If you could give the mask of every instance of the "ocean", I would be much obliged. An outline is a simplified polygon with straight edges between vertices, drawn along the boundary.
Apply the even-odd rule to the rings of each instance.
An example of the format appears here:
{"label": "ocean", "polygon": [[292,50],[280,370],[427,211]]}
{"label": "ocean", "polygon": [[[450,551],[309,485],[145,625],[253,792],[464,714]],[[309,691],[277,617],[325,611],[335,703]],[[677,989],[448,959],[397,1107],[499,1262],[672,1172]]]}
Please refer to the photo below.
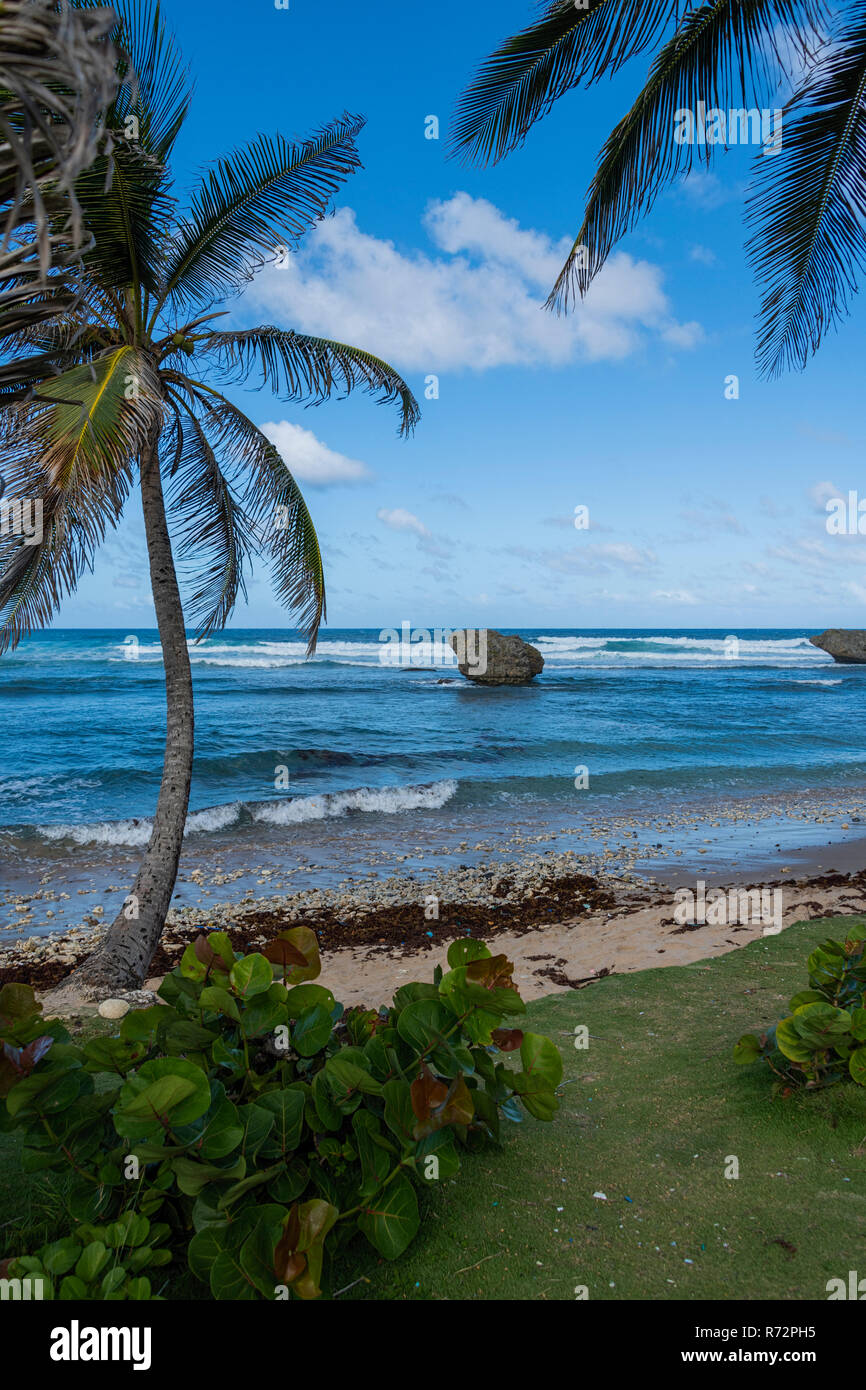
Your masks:
{"label": "ocean", "polygon": [[[417,641],[401,650],[402,665],[378,630],[325,630],[312,661],[294,631],[233,629],[191,647],[197,711],[196,755],[187,838],[188,853],[247,856],[265,852],[308,865],[352,865],[357,847],[411,848],[506,835],[517,825],[525,837],[617,815],[643,816],[764,796],[835,795],[863,787],[866,776],[866,668],[839,666],[808,642],[808,631],[552,630],[520,630],[545,656],[544,673],[528,688],[477,688],[462,677],[440,645]],[[156,632],[60,630],[34,635],[0,661],[4,751],[0,768],[0,869],[10,884],[46,865],[128,865],[146,842],[159,783],[164,727],[162,662]]]}

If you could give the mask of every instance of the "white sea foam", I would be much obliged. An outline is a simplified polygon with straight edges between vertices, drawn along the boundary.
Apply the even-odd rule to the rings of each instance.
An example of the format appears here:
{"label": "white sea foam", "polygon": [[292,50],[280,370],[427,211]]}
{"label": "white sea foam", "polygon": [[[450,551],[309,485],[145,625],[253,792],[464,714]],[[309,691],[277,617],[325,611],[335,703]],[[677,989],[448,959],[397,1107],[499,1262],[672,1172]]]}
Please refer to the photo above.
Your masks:
{"label": "white sea foam", "polygon": [[680,635],[657,635],[600,633],[590,636],[537,636],[532,641],[543,654],[548,670],[578,669],[590,665],[618,667],[654,664],[715,667],[721,665],[771,665],[784,666],[810,664],[826,665],[829,658],[804,637],[764,638],[737,637],[737,645],[732,651],[730,637],[699,637]]}
{"label": "white sea foam", "polygon": [[434,784],[377,788],[363,788],[289,800],[260,803],[253,809],[253,820],[274,824],[294,824],[340,816],[352,812],[373,812],[392,814],[415,809],[440,809],[456,794],[458,785],[455,779],[447,779]]}
{"label": "white sea foam", "polygon": [[[440,809],[456,794],[458,783],[453,778],[430,784],[375,788],[367,787],[288,800],[251,803],[238,801],[203,809],[190,814],[186,820],[185,835],[214,832],[231,828],[247,816],[254,821],[276,825],[288,825],[339,817],[351,812],[394,814],[417,809]],[[37,832],[48,841],[70,840],[79,845],[92,844],[139,847],[147,844],[154,824],[148,817],[86,824],[62,823],[36,826]]]}

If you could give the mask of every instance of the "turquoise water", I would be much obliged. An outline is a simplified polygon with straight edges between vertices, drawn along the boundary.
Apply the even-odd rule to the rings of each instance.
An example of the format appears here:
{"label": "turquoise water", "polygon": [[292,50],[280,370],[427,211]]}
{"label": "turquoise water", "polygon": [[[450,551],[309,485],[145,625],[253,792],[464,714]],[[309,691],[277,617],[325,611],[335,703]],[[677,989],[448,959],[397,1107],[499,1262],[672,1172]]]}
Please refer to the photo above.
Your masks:
{"label": "turquoise water", "polygon": [[[536,811],[552,822],[574,810],[576,770],[584,768],[581,807],[654,806],[665,800],[863,785],[866,772],[866,668],[838,666],[809,643],[807,632],[521,630],[545,655],[545,670],[530,688],[474,688],[457,673],[442,647],[416,641],[395,666],[378,631],[326,630],[312,662],[292,631],[235,629],[192,648],[197,708],[197,747],[188,836],[204,844],[209,838],[298,836],[306,826],[399,837],[402,825],[445,825],[459,813],[462,823]],[[0,780],[0,845],[11,858],[83,847],[136,847],[145,843],[158,788],[164,724],[161,656],[155,632],[55,631],[34,636],[0,661],[4,736]]]}

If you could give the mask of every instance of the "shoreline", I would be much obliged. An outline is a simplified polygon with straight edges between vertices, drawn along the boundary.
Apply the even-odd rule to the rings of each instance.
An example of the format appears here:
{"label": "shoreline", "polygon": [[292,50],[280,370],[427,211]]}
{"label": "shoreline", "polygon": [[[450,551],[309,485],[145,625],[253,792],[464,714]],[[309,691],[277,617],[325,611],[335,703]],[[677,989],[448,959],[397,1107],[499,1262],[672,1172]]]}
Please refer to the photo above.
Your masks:
{"label": "shoreline", "polygon": [[[628,884],[684,883],[698,874],[711,883],[851,871],[866,865],[866,795],[860,787],[820,788],[785,793],[703,797],[684,801],[667,794],[661,804],[644,798],[609,801],[583,791],[569,807],[534,804],[463,810],[444,819],[428,811],[403,814],[391,822],[372,815],[356,814],[267,837],[191,835],[184,842],[172,906],[206,914],[227,903],[241,909],[250,899],[315,891],[362,893],[366,882],[401,878],[412,871],[424,882],[452,869],[507,872],[535,858],[570,856],[574,872]],[[118,914],[137,872],[142,848],[57,847],[53,854],[25,860],[8,852],[0,836],[0,948],[12,937],[87,932]]]}
{"label": "shoreline", "polygon": [[[558,855],[539,855],[507,870],[502,866],[445,870],[422,881],[412,876],[369,880],[337,890],[317,890],[210,905],[206,914],[194,906],[172,909],[145,988],[152,990],[201,930],[228,930],[238,949],[256,949],[286,927],[302,924],[313,927],[319,939],[323,980],[342,1003],[376,1007],[390,999],[396,987],[410,978],[426,978],[452,939],[469,934],[515,962],[515,983],[525,999],[582,988],[606,975],[669,965],[681,965],[726,953],[766,934],[762,921],[710,922],[685,918],[672,885],[629,877],[580,873],[580,859],[573,851]],[[678,874],[680,888],[703,881],[711,894],[713,887],[780,893],[781,928],[826,916],[866,915],[866,869],[757,880],[747,876],[725,882],[700,866],[696,877]],[[101,935],[102,926],[44,937],[30,937],[0,946],[0,984],[17,979],[44,993],[65,977]],[[430,915],[432,894],[438,899],[438,917]]]}
{"label": "shoreline", "polygon": [[[783,923],[866,911],[866,799],[858,788],[832,792],[805,790],[794,797],[762,796],[684,806],[667,801],[665,809],[637,817],[626,807],[587,802],[578,823],[550,826],[525,811],[502,816],[502,833],[488,819],[483,840],[474,824],[394,826],[389,842],[376,838],[381,825],[352,819],[328,840],[332,857],[300,852],[293,840],[254,857],[242,847],[204,852],[195,840],[185,843],[172,909],[150,971],[154,979],[173,967],[187,942],[202,930],[227,929],[244,949],[296,923],[310,924],[319,936],[324,972],[341,1002],[379,1005],[412,970],[429,974],[430,956],[455,937],[469,932],[514,959],[526,998],[582,986],[600,973],[684,963],[735,948],[762,934],[761,924],[679,927],[673,920],[676,890],[736,888],[779,892]],[[42,990],[53,988],[91,948],[124,901],[139,855],[99,872],[80,850],[69,862],[53,860],[24,891],[5,893],[5,922],[0,928],[0,983],[18,978]]]}

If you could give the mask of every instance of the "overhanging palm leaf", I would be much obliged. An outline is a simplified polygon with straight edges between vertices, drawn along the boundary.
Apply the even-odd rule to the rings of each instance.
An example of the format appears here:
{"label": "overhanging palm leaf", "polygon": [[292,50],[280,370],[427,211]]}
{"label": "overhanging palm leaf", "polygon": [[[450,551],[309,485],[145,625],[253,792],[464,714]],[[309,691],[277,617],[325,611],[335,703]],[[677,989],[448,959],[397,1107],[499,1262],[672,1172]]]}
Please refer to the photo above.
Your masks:
{"label": "overhanging palm leaf", "polygon": [[497,162],[522,144],[531,126],[544,116],[559,97],[582,83],[593,83],[651,45],[677,13],[677,0],[587,0],[586,8],[580,8],[571,0],[553,0],[540,20],[505,42],[487,59],[459,102],[453,128],[453,145],[465,158],[481,163]]}
{"label": "overhanging palm leaf", "polygon": [[690,12],[656,58],[647,81],[630,111],[617,125],[606,143],[589,191],[583,223],[548,300],[548,307],[568,308],[577,290],[583,295],[615,245],[652,207],[659,193],[677,177],[690,171],[696,158],[710,164],[715,147],[711,144],[675,143],[676,112],[695,112],[700,101],[707,109],[734,107],[767,90],[772,82],[773,27],[803,19],[804,6],[801,0],[713,0]]}
{"label": "overhanging palm leaf", "polygon": [[335,390],[347,394],[358,388],[377,396],[381,404],[399,401],[401,415],[400,434],[411,434],[420,416],[418,405],[407,385],[388,363],[362,349],[314,336],[264,326],[251,330],[210,332],[202,335],[201,352],[212,356],[229,380],[247,379],[256,367],[260,373],[260,387],[268,386],[285,400],[317,403],[329,398]]}
{"label": "overhanging palm leaf", "polygon": [[[67,310],[75,302],[67,284],[50,271],[68,267],[83,245],[85,234],[74,190],[75,179],[96,156],[102,140],[101,110],[116,89],[115,52],[105,40],[113,22],[111,12],[104,8],[80,11],[54,5],[53,0],[7,0],[0,8],[0,340]],[[0,365],[0,389],[7,393],[15,377],[14,365]]]}
{"label": "overhanging palm leaf", "polygon": [[166,271],[165,296],[176,296],[180,302],[201,301],[242,287],[270,254],[282,246],[291,247],[324,214],[335,192],[360,165],[355,141],[365,121],[347,113],[299,145],[278,137],[259,136],[252,144],[219,161],[192,198],[190,216],[182,222]]}
{"label": "overhanging palm leaf", "polygon": [[66,596],[73,593],[84,570],[92,567],[94,556],[107,531],[119,521],[133,478],[130,460],[124,460],[109,474],[80,468],[63,489],[56,486],[51,476],[33,461],[39,435],[38,412],[18,421],[4,438],[3,461],[7,507],[11,497],[41,505],[41,538],[34,544],[6,529],[0,537],[0,653],[16,645],[23,635],[50,622]]}
{"label": "overhanging palm leaf", "polygon": [[861,0],[846,11],[844,28],[833,36],[821,58],[787,106],[783,152],[761,165],[748,201],[748,220],[757,230],[746,246],[752,263],[767,290],[761,304],[757,361],[763,375],[774,376],[789,367],[803,368],[825,334],[848,311],[849,299],[857,290],[856,272],[866,270],[866,4]]}
{"label": "overhanging palm leaf", "polygon": [[170,496],[171,508],[177,520],[182,549],[190,559],[199,583],[188,601],[188,614],[201,637],[224,626],[240,594],[246,597],[244,569],[252,549],[249,533],[249,522],[235,496],[202,423],[190,409],[176,420],[180,436],[172,441],[176,460],[172,465],[173,482]]}
{"label": "overhanging palm leaf", "polygon": [[[211,389],[186,384],[201,412],[216,455],[223,461],[222,470],[237,485],[242,511],[246,519],[248,547],[270,559],[272,584],[281,600],[298,615],[298,626],[308,641],[308,656],[315,650],[319,629],[326,616],[326,596],[323,559],[310,513],[293,475],[277,449],[255,424],[225,397]],[[222,547],[227,570],[243,567],[230,564],[230,546]],[[203,619],[202,632],[214,626],[208,616]],[[209,513],[211,526],[217,525],[213,505]]]}

